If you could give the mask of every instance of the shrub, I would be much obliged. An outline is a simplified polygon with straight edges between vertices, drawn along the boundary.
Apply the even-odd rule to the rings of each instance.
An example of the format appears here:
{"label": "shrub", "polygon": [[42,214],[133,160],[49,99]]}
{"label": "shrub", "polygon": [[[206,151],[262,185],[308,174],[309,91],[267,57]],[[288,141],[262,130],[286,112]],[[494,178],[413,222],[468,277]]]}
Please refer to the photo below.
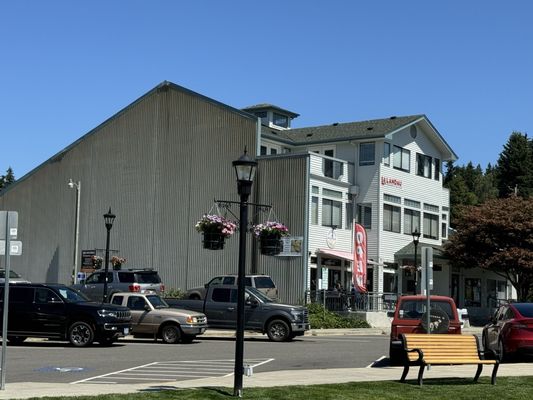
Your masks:
{"label": "shrub", "polygon": [[370,325],[365,321],[359,318],[344,317],[333,312],[327,311],[321,304],[315,303],[306,305],[309,311],[309,320],[312,329],[328,329],[351,328],[370,328]]}
{"label": "shrub", "polygon": [[179,288],[175,289],[173,288],[169,288],[171,289],[166,289],[164,293],[164,297],[169,298],[174,298],[181,299],[185,297],[185,293],[187,293]]}

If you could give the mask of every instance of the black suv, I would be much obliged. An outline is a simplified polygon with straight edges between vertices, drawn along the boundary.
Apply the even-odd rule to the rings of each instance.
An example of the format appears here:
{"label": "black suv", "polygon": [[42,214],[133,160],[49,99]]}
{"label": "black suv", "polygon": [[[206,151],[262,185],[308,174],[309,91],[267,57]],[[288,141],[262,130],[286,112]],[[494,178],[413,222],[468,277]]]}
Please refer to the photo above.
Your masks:
{"label": "black suv", "polygon": [[[164,291],[165,287],[157,271],[150,269],[129,269],[127,270],[111,270],[107,272],[107,290],[108,300],[114,293],[121,292],[135,292],[144,293],[148,291],[160,294]],[[106,275],[104,270],[97,270],[78,284],[72,285],[71,287],[78,290],[84,294],[90,299],[96,301],[102,301],[103,297],[104,284]]]}
{"label": "black suv", "polygon": [[[127,335],[131,327],[131,311],[126,307],[102,303],[90,302],[88,298],[79,292],[64,285],[56,284],[41,284],[19,283],[9,286],[8,341],[12,343],[21,343],[28,337],[39,337],[60,340],[67,340],[73,345],[79,347],[87,346],[96,341],[103,345],[109,345],[121,336]],[[4,287],[0,287],[0,312],[3,313],[4,301]],[[0,330],[3,322],[0,318]]]}

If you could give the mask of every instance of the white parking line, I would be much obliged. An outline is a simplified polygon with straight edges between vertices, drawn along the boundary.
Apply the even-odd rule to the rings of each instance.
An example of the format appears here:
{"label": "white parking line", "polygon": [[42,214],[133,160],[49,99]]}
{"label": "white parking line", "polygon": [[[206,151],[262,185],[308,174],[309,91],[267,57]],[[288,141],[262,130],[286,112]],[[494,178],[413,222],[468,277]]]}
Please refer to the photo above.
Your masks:
{"label": "white parking line", "polygon": [[[106,374],[101,375],[73,382],[71,384],[86,383],[104,383],[108,384],[126,380],[151,381],[174,381],[180,378],[189,379],[193,379],[215,377],[225,377],[233,375],[233,371],[234,360],[231,359],[227,360],[201,360],[173,361],[155,362]],[[253,368],[275,360],[271,358],[269,359],[250,359],[244,360],[245,364]]]}

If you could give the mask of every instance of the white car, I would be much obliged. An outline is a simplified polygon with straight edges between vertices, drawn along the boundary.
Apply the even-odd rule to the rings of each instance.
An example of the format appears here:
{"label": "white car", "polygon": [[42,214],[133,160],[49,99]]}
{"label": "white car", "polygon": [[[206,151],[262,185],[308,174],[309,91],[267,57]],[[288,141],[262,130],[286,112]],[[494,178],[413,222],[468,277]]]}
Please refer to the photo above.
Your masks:
{"label": "white car", "polygon": [[[10,270],[9,277],[9,282],[12,283],[31,283],[30,281],[25,279],[19,274],[13,270]],[[0,284],[3,284],[5,281],[5,270],[1,268],[0,273]]]}

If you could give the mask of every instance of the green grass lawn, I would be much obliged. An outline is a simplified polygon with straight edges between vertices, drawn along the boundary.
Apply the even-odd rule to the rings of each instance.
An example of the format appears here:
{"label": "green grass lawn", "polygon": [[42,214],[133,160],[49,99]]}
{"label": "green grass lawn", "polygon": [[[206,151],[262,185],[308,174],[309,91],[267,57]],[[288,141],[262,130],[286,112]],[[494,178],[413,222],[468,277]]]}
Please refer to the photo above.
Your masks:
{"label": "green grass lawn", "polygon": [[[531,399],[533,394],[533,377],[500,377],[494,386],[490,384],[490,377],[480,378],[479,383],[473,384],[472,379],[466,378],[434,379],[426,379],[422,387],[417,386],[415,380],[409,381],[405,384],[389,381],[306,386],[295,386],[268,388],[243,388],[243,398],[253,400],[312,400],[316,399],[325,400],[389,399],[426,400],[434,399],[445,400],[449,399],[458,400],[465,399],[472,400]],[[231,399],[233,392],[232,388],[202,388],[198,389],[186,389],[159,391],[149,391],[133,394],[109,395],[94,397],[85,396],[81,397],[52,397],[40,398],[49,400],[53,399],[102,400],[167,400],[171,399],[192,400]],[[312,374],[308,377],[312,381]]]}

